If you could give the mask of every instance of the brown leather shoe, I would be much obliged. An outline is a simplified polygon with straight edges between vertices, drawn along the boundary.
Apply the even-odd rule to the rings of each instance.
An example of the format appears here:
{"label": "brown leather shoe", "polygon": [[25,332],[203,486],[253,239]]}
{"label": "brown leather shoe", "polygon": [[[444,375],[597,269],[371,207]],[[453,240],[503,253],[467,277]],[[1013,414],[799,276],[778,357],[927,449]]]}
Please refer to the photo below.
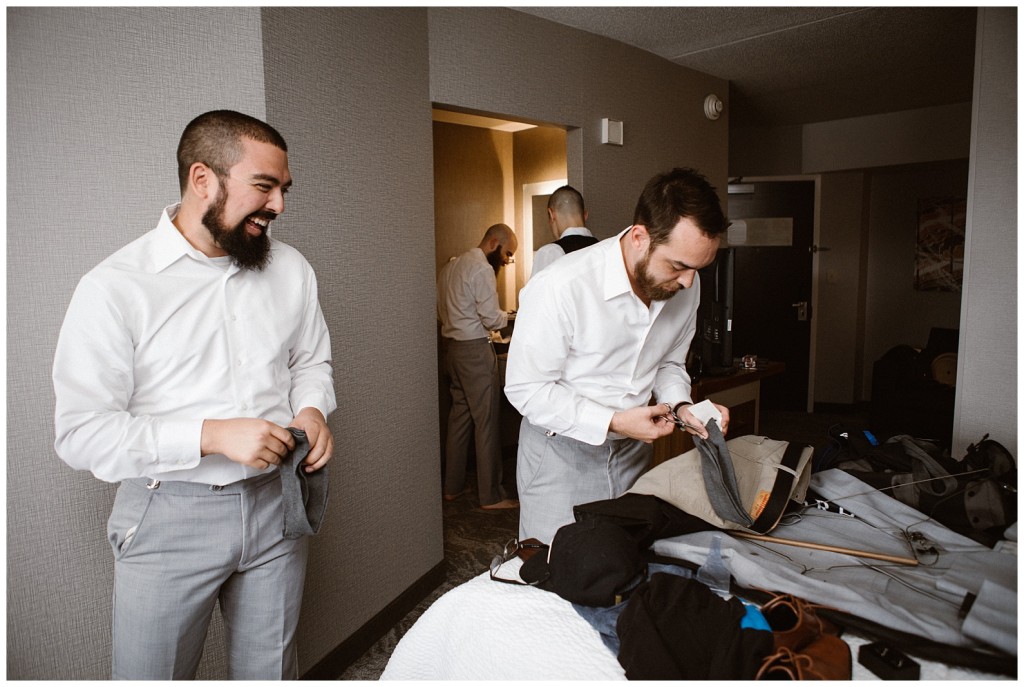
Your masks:
{"label": "brown leather shoe", "polygon": [[838,635],[838,627],[816,615],[815,609],[821,607],[789,594],[784,594],[775,597],[762,606],[761,611],[772,630],[775,640],[775,649],[787,648],[793,651],[798,651],[822,635]]}
{"label": "brown leather shoe", "polygon": [[797,653],[786,647],[779,648],[775,653],[765,658],[755,678],[761,680],[850,680],[852,676],[852,655],[849,647],[845,641],[833,635],[824,634]]}

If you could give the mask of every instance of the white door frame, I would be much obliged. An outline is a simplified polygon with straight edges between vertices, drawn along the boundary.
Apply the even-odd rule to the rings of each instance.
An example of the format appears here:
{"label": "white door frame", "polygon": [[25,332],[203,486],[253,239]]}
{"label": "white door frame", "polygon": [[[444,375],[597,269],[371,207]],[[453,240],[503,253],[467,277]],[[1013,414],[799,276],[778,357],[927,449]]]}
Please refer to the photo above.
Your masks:
{"label": "white door frame", "polygon": [[549,195],[559,188],[567,184],[567,179],[560,179],[548,181],[524,184],[522,191],[522,234],[523,256],[523,277],[525,282],[532,274],[534,250],[533,243],[533,230],[532,197],[540,195]]}

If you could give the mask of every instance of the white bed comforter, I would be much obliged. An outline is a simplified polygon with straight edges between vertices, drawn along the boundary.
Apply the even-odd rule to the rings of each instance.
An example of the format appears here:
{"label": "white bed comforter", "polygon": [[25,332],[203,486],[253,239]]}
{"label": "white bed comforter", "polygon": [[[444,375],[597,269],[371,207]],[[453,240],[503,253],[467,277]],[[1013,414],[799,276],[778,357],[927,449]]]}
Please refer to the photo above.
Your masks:
{"label": "white bed comforter", "polygon": [[[604,645],[598,632],[574,610],[571,603],[554,594],[531,587],[499,583],[491,580],[487,572],[444,594],[431,605],[398,643],[381,678],[385,680],[573,680],[625,680],[625,674],[615,655]],[[517,558],[502,565],[501,576],[515,578],[521,563]]]}

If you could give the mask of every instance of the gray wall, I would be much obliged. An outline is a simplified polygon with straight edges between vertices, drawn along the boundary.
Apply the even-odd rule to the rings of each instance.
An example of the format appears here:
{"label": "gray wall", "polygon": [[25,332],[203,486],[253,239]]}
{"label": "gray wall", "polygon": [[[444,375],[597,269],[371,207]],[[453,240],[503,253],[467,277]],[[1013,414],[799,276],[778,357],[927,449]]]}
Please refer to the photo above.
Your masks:
{"label": "gray wall", "polygon": [[[224,9],[8,9],[8,325],[8,368],[7,675],[14,679],[99,679],[108,676],[112,561],[104,533],[114,488],[66,467],[52,451],[52,390],[49,374],[56,337],[71,293],[80,276],[107,255],[153,226],[162,207],[178,199],[173,152],[183,126],[198,112],[224,106],[269,119],[288,138],[295,188],[274,234],[302,250],[318,272],[321,300],[332,335],[339,410],[330,418],[336,441],[327,524],[313,544],[300,636],[301,670],[308,670],[442,560],[434,308],[431,101],[567,126],[569,176],[605,227],[626,226],[643,183],[657,171],[684,163],[703,169],[721,189],[725,186],[727,117],[711,123],[700,113],[703,96],[712,90],[727,98],[726,84],[629,47],[502,9]],[[224,677],[223,634],[215,620],[199,675],[206,678]],[[600,117],[625,121],[625,147],[599,145]]]}
{"label": "gray wall", "polygon": [[[187,9],[8,9],[8,119],[7,294],[8,336],[7,417],[7,630],[7,677],[37,679],[103,678],[109,676],[110,612],[113,561],[104,531],[115,488],[64,465],[53,452],[53,393],[49,375],[56,338],[77,279],[104,257],[154,226],[163,207],[179,199],[174,154],[181,130],[198,112],[223,106],[265,116],[259,10]],[[216,627],[203,670],[219,660]],[[194,76],[202,65],[217,65],[198,80]]]}
{"label": "gray wall", "polygon": [[426,13],[423,9],[264,9],[264,49],[268,118],[285,132],[294,155],[295,202],[288,231],[279,234],[308,255],[319,277],[321,302],[332,336],[338,409],[332,416],[336,459],[332,467],[330,530],[314,539],[299,639],[301,668],[307,670],[442,560],[434,309],[432,143],[428,87]]}
{"label": "gray wall", "polygon": [[[663,59],[616,42],[510,10],[430,8],[431,98],[433,102],[534,122],[541,122],[567,127],[568,181],[584,195],[590,215],[601,220],[594,234],[603,239],[631,223],[633,211],[642,187],[652,175],[675,166],[693,166],[704,172],[725,197],[728,148],[728,85],[725,81],[675,65]],[[601,145],[600,126],[602,117],[624,122],[624,146]],[[709,93],[716,93],[727,103],[722,118],[713,122],[703,116],[703,99]]]}
{"label": "gray wall", "polygon": [[954,434],[954,452],[959,454],[968,443],[976,441],[987,431],[1017,456],[1017,250],[1018,242],[1017,187],[1017,8],[981,8],[978,17],[967,236],[963,304],[961,312],[957,395]]}

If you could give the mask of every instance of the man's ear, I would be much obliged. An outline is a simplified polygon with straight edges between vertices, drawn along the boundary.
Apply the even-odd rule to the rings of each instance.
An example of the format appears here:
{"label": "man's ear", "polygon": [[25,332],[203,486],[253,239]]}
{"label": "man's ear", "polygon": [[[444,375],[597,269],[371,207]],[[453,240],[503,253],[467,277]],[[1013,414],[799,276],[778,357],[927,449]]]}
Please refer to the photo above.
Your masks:
{"label": "man's ear", "polygon": [[650,241],[649,233],[645,225],[635,224],[629,228],[629,237],[633,246],[638,250],[646,251]]}
{"label": "man's ear", "polygon": [[188,183],[188,190],[200,199],[205,200],[209,200],[215,196],[219,187],[219,180],[213,170],[205,164],[201,162],[194,162],[189,170]]}

